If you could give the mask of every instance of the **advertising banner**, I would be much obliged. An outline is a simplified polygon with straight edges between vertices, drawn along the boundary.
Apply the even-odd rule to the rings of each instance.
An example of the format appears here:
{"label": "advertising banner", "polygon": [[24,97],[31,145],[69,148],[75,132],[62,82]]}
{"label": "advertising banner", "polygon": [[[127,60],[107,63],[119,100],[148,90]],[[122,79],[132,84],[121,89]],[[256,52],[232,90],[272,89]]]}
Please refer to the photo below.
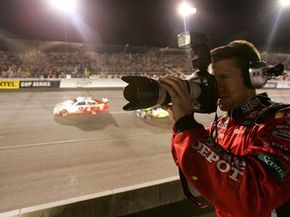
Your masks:
{"label": "advertising banner", "polygon": [[277,83],[277,87],[275,88],[282,89],[290,89],[290,81],[281,81]]}
{"label": "advertising banner", "polygon": [[62,79],[60,84],[60,88],[104,88],[108,87],[112,88],[116,87],[118,88],[127,86],[126,85],[126,83],[120,79]]}
{"label": "advertising banner", "polygon": [[263,88],[268,89],[275,89],[277,85],[277,82],[268,81],[264,86]]}
{"label": "advertising banner", "polygon": [[60,84],[60,81],[58,80],[21,80],[20,83],[20,88],[59,88]]}
{"label": "advertising banner", "polygon": [[20,85],[20,81],[18,80],[0,80],[0,89],[19,89]]}

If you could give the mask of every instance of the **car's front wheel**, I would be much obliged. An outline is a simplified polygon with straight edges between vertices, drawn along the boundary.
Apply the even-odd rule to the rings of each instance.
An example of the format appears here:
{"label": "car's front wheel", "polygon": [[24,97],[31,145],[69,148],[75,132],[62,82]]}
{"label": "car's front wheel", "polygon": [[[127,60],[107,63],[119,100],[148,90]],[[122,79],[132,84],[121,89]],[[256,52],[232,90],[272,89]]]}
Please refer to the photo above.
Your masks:
{"label": "car's front wheel", "polygon": [[67,110],[61,110],[60,113],[61,117],[62,115],[63,117],[68,115],[69,114]]}

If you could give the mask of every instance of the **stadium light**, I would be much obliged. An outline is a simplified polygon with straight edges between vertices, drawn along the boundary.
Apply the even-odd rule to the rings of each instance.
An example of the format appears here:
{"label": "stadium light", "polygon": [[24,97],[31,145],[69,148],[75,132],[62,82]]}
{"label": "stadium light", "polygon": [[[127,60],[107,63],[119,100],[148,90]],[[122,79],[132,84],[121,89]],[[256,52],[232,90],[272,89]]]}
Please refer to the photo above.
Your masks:
{"label": "stadium light", "polygon": [[188,17],[189,15],[197,13],[196,12],[196,8],[192,7],[189,3],[185,2],[182,2],[179,6],[178,10],[180,15],[184,17]]}
{"label": "stadium light", "polygon": [[290,0],[278,0],[274,3],[276,3],[276,8],[274,9],[278,10],[274,14],[273,24],[267,40],[265,49],[266,51],[270,50],[271,46],[272,46],[272,42],[275,38],[276,33],[279,26],[279,23],[281,18],[283,14],[286,10],[284,10],[290,7]]}
{"label": "stadium light", "polygon": [[279,0],[280,6],[283,7],[289,7],[290,5],[290,0]]}
{"label": "stadium light", "polygon": [[188,3],[184,1],[179,5],[178,10],[179,14],[182,16],[183,20],[184,27],[184,31],[188,31],[189,21],[189,16],[196,13],[196,8],[193,7]]}
{"label": "stadium light", "polygon": [[[61,12],[64,16],[64,38],[65,42],[68,42],[68,27],[69,29],[68,22],[70,18],[76,17],[77,13],[76,11],[77,7],[77,1],[79,0],[46,0],[51,6]],[[67,52],[67,44],[65,44],[65,52]]]}
{"label": "stadium light", "polygon": [[50,0],[51,5],[57,9],[67,14],[69,14],[75,12],[75,11],[77,7],[77,1],[75,0]]}

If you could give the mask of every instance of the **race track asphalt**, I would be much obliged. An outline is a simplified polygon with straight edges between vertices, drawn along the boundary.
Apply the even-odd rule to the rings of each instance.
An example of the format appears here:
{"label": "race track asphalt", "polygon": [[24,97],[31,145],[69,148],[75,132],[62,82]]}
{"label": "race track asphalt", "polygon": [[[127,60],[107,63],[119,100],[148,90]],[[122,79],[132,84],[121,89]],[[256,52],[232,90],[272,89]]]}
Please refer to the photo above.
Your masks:
{"label": "race track asphalt", "polygon": [[[6,92],[0,92],[0,213],[26,207],[35,206],[45,203],[93,194],[153,181],[177,176],[177,170],[171,158],[170,147],[170,140],[171,124],[169,119],[141,120],[132,112],[123,111],[122,106],[126,104],[121,89],[105,90],[60,91]],[[57,117],[52,114],[53,107],[60,102],[78,96],[91,96],[95,98],[109,97],[110,111],[105,113],[99,113],[95,115],[74,115],[66,117]],[[270,96],[277,101],[290,102],[290,90],[267,90]],[[208,124],[213,120],[214,115],[197,115],[195,119],[204,124]]]}

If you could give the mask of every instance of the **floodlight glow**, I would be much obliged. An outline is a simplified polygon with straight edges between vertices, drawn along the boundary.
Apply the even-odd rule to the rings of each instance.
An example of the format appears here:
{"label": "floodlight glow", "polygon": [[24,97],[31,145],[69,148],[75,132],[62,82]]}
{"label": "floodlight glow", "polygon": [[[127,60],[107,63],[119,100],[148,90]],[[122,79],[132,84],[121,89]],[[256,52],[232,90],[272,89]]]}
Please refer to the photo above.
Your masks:
{"label": "floodlight glow", "polygon": [[290,0],[280,0],[279,2],[282,7],[285,7],[290,6]]}
{"label": "floodlight glow", "polygon": [[180,15],[183,15],[181,16],[186,17],[192,14],[195,14],[196,12],[196,8],[193,7],[186,2],[182,2],[179,7],[178,10]]}
{"label": "floodlight glow", "polygon": [[51,4],[56,8],[59,10],[60,10],[67,13],[71,13],[75,11],[77,4],[76,0],[50,0]]}

